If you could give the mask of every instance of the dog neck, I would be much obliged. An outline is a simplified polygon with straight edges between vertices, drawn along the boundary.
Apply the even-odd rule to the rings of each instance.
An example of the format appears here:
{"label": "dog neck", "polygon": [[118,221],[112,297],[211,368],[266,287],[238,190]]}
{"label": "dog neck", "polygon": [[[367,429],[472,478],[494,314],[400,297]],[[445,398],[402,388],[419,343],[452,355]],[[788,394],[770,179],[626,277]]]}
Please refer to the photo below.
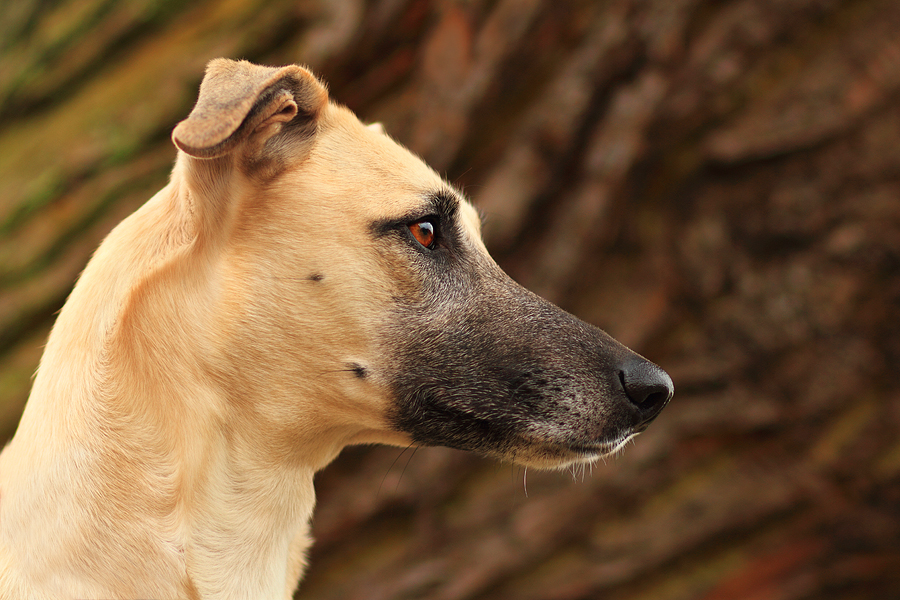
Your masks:
{"label": "dog neck", "polygon": [[[343,431],[311,414],[300,420],[309,424],[301,431],[261,417],[258,407],[272,400],[278,386],[254,381],[254,374],[229,364],[228,337],[237,334],[222,327],[221,266],[195,245],[197,227],[171,221],[189,218],[191,210],[176,174],[171,184],[113,232],[85,272],[57,321],[17,435],[0,459],[4,532],[21,538],[8,546],[26,549],[24,556],[0,558],[0,576],[6,560],[17,563],[10,571],[22,573],[19,584],[32,595],[45,586],[47,597],[64,597],[77,589],[79,597],[289,597],[299,579],[308,542],[308,524],[314,505],[313,478],[357,432]],[[85,563],[97,587],[83,581]],[[120,582],[118,588],[101,587],[111,581]]]}

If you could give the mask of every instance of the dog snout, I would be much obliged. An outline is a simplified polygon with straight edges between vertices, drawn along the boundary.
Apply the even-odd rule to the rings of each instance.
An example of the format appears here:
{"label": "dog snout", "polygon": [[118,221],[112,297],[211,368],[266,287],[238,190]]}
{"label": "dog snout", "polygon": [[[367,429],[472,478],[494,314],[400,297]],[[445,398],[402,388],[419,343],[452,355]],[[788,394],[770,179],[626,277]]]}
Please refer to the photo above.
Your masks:
{"label": "dog snout", "polygon": [[656,365],[639,357],[635,357],[624,364],[619,371],[619,378],[627,399],[639,410],[641,419],[640,426],[645,427],[655,419],[672,398],[674,393],[674,385],[671,378],[666,372]]}

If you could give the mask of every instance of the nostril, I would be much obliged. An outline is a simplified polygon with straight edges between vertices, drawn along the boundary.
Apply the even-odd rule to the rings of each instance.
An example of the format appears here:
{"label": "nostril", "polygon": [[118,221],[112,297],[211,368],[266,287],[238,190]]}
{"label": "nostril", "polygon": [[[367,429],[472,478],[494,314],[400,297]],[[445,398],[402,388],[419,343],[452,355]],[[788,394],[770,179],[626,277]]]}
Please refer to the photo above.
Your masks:
{"label": "nostril", "polygon": [[670,400],[674,392],[674,386],[671,379],[667,373],[653,363],[641,359],[627,364],[619,373],[619,378],[626,395],[648,420],[654,418]]}

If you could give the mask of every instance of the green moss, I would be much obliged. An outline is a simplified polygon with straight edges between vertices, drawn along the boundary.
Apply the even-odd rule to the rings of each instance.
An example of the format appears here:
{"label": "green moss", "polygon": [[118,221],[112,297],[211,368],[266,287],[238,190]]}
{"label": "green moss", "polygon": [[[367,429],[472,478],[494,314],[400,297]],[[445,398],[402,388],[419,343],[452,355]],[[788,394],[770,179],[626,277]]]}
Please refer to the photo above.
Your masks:
{"label": "green moss", "polygon": [[50,204],[53,200],[61,195],[65,189],[64,179],[59,169],[51,169],[39,173],[36,179],[32,180],[25,189],[25,199],[11,210],[5,220],[0,223],[0,237],[5,237],[43,208]]}

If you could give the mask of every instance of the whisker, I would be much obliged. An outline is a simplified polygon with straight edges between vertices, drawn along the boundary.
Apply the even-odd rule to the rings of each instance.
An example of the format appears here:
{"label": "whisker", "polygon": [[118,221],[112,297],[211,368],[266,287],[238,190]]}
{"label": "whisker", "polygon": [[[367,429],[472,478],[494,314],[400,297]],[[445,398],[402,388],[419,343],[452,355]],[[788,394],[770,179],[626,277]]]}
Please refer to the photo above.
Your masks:
{"label": "whisker", "polygon": [[382,479],[378,489],[376,493],[376,497],[378,497],[385,481],[388,475],[394,467],[401,456],[414,445],[411,443],[399,453],[386,471]]}
{"label": "whisker", "polygon": [[306,277],[287,277],[267,276],[266,278],[270,280],[279,281],[293,281],[313,283],[317,283],[322,280]]}
{"label": "whisker", "polygon": [[402,471],[399,479],[395,488],[395,493],[399,488],[399,486],[402,480],[402,478],[412,459],[419,448],[419,446],[415,446]]}
{"label": "whisker", "polygon": [[527,467],[528,466],[524,467],[523,482],[523,487],[526,499],[527,497],[528,499],[527,484]]}
{"label": "whisker", "polygon": [[355,368],[345,368],[343,369],[338,369],[322,371],[319,372],[318,375],[321,376],[329,374],[340,373],[344,372],[349,373],[357,373],[358,370]]}
{"label": "whisker", "polygon": [[459,184],[459,180],[466,175],[471,171],[473,167],[470,167],[463,172],[454,180],[453,185],[459,189],[461,193],[465,192],[464,186]]}

